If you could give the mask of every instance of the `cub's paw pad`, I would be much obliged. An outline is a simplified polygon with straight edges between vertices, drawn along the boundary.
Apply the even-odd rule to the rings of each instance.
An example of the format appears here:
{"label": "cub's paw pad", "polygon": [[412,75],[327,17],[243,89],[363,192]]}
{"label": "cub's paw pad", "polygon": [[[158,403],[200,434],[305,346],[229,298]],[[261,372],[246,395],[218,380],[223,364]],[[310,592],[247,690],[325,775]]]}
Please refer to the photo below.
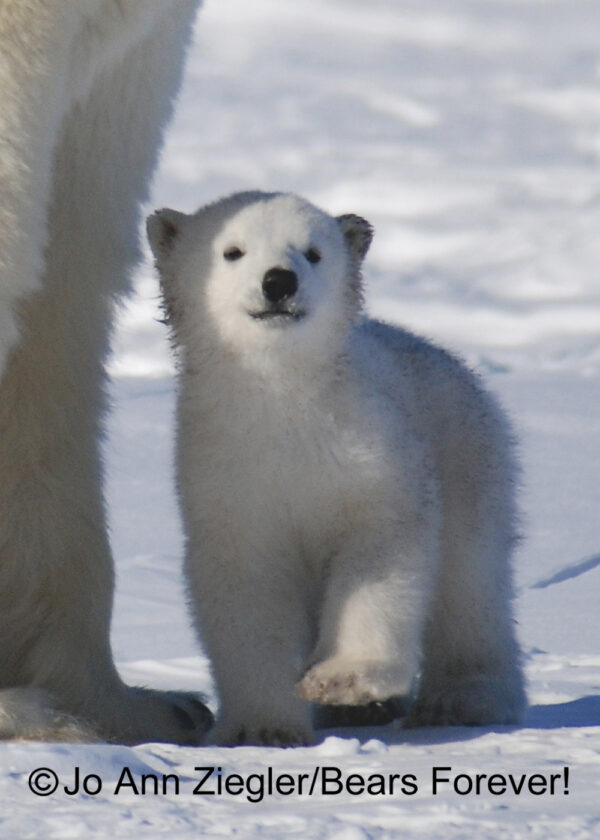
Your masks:
{"label": "cub's paw pad", "polygon": [[338,661],[331,659],[318,664],[309,669],[296,688],[301,697],[316,703],[338,705],[365,706],[373,701],[385,699],[392,693],[381,686],[379,666],[375,664]]}

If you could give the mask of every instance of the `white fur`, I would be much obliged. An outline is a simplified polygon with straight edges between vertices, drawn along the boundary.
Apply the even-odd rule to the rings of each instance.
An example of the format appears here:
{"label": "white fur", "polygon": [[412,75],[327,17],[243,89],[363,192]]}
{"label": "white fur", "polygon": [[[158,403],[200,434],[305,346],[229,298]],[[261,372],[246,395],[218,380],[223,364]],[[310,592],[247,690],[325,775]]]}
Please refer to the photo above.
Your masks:
{"label": "white fur", "polygon": [[[513,452],[504,416],[469,371],[448,354],[406,331],[367,319],[361,311],[360,266],[371,239],[369,224],[351,215],[335,220],[298,197],[282,194],[240,193],[188,216],[164,209],[149,219],[148,230],[162,280],[166,309],[179,356],[178,463],[180,497],[187,536],[186,576],[197,627],[211,657],[221,702],[214,738],[218,743],[308,743],[313,739],[310,702],[356,706],[408,694],[420,674],[410,716],[413,724],[517,722],[525,704],[519,652],[513,631],[509,559],[514,539]],[[261,287],[266,271],[276,267],[296,272],[299,288],[276,306],[289,314],[257,319],[268,307]],[[224,258],[234,245],[244,253],[237,261]],[[309,248],[320,252],[320,262],[308,261]]]}
{"label": "white fur", "polygon": [[179,79],[197,0],[0,0],[0,89],[3,95],[0,116],[0,690],[0,737],[45,736],[78,729],[70,716],[78,717],[83,738],[90,727],[99,737],[120,740],[195,740],[199,735],[185,726],[185,706],[191,716],[201,713],[192,700],[127,688],[118,678],[108,645],[113,573],[104,520],[99,449],[103,407],[103,366],[115,297],[128,289],[128,272],[138,256],[137,232],[140,200],[144,199]]}

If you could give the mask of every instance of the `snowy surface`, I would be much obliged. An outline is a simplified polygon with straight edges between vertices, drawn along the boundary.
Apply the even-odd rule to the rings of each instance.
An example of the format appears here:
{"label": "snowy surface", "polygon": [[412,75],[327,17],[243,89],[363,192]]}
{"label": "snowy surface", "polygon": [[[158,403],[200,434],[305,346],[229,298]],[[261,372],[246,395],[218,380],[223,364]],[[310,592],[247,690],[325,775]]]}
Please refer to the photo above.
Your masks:
{"label": "snowy surface", "polygon": [[[188,837],[296,838],[355,840],[394,838],[584,838],[600,836],[600,8],[595,0],[316,0],[284,4],[275,0],[209,0],[200,18],[185,85],[149,207],[170,205],[186,211],[232,190],[255,187],[294,190],[332,212],[356,211],[373,221],[377,234],[367,265],[368,307],[373,314],[409,326],[458,352],[480,371],[508,409],[519,436],[524,470],[522,495],[524,540],[517,557],[519,635],[526,655],[531,706],[523,728],[403,730],[399,724],[380,729],[337,731],[311,749],[195,749],[150,745],[134,747],[2,744],[0,836],[9,838]],[[160,687],[199,689],[213,698],[207,664],[188,626],[180,575],[182,539],[173,492],[172,459],[173,380],[164,327],[157,323],[157,283],[148,263],[136,275],[137,294],[123,311],[111,366],[113,404],[106,455],[109,505],[118,578],[113,634],[115,655],[125,679]],[[276,778],[321,775],[371,779],[372,792],[344,791],[273,793],[249,802],[269,767]],[[221,768],[224,777],[240,774],[248,786],[243,794],[193,795],[198,766]],[[55,770],[62,784],[54,795],[37,799],[28,788],[28,775],[39,766]],[[139,786],[141,774],[176,774],[165,795],[117,784],[126,767]],[[76,769],[101,779],[88,781],[89,793],[67,794]],[[393,794],[376,792],[378,776],[399,775]],[[475,793],[476,774],[498,775]],[[433,774],[456,782],[433,784]]]}

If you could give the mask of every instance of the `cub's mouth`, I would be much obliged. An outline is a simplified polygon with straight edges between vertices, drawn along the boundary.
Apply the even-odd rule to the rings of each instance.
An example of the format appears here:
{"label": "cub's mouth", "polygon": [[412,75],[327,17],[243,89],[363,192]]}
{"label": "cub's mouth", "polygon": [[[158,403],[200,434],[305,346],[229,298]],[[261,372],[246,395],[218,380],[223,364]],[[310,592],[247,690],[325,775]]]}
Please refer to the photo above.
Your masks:
{"label": "cub's mouth", "polygon": [[305,317],[306,313],[301,310],[293,310],[278,308],[270,308],[260,311],[251,311],[248,313],[253,320],[281,323],[299,321]]}

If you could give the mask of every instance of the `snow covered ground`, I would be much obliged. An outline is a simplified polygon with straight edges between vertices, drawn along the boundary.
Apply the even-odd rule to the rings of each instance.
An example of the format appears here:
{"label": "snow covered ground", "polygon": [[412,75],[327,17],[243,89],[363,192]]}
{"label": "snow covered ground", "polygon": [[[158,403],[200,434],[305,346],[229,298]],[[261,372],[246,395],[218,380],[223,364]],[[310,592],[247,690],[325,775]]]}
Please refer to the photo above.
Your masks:
{"label": "snow covered ground", "polygon": [[[152,745],[136,747],[2,744],[0,836],[8,838],[185,837],[299,838],[349,840],[396,838],[583,838],[600,836],[600,8],[596,0],[309,0],[289,4],[271,0],[208,0],[198,26],[184,90],[149,207],[170,205],[186,211],[232,190],[256,187],[297,191],[332,212],[356,211],[373,221],[377,234],[367,263],[368,307],[373,314],[409,326],[460,353],[482,374],[507,407],[518,433],[523,464],[523,542],[516,561],[519,633],[526,656],[531,706],[523,728],[403,730],[400,726],[332,733],[311,749],[194,749]],[[182,538],[174,499],[172,468],[173,379],[165,330],[158,322],[156,282],[148,261],[136,275],[137,294],[123,311],[111,366],[113,403],[106,454],[109,504],[118,579],[113,635],[115,656],[126,679],[161,687],[200,689],[212,698],[208,668],[188,626],[180,576]],[[231,793],[192,794],[201,767],[221,768]],[[42,766],[56,771],[61,783],[55,795],[36,797],[28,787],[29,773]],[[165,793],[140,788],[143,773],[174,774]],[[260,795],[261,777],[270,768],[282,791]],[[89,791],[69,795],[77,766]],[[216,789],[218,778],[211,776],[203,790]],[[298,794],[298,775],[308,776]],[[390,794],[389,775],[399,775]]]}

